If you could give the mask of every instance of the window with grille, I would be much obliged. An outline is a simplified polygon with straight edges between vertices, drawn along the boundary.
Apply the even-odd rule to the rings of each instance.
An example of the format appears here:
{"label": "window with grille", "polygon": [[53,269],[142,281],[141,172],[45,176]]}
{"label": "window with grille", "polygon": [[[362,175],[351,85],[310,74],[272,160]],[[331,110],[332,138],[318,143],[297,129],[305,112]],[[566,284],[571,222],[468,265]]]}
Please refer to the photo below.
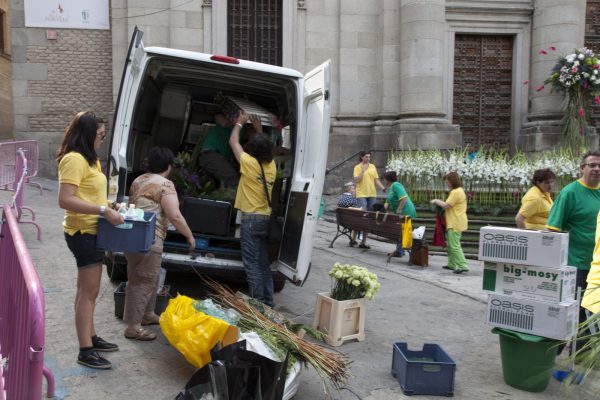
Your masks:
{"label": "window with grille", "polygon": [[282,32],[281,28],[282,18],[282,0],[228,0],[227,36],[228,40],[228,55],[242,59],[281,66],[282,62]]}

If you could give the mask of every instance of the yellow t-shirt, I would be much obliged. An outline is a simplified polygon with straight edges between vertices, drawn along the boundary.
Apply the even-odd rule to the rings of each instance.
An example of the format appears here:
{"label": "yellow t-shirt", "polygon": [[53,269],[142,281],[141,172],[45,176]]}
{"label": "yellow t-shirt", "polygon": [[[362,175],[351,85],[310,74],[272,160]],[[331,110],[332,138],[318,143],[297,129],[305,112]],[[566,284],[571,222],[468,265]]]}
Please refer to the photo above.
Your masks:
{"label": "yellow t-shirt", "polygon": [[[362,180],[356,184],[356,198],[363,198],[376,197],[377,193],[376,194],[375,179],[379,178],[377,170],[373,164],[369,164],[367,170],[363,176]],[[354,167],[353,175],[355,178],[359,176],[362,170],[362,162]]]}
{"label": "yellow t-shirt", "polygon": [[524,196],[522,199],[522,205],[519,211],[519,213],[525,217],[525,224],[527,229],[531,229],[542,230],[546,229],[546,223],[551,207],[552,209],[553,201],[548,193],[542,192],[537,186],[533,186]]}
{"label": "yellow t-shirt", "polygon": [[445,202],[451,206],[445,210],[446,229],[454,229],[455,231],[462,232],[468,229],[468,221],[466,212],[467,210],[467,201],[465,193],[462,187],[460,187],[450,191],[448,197]]}
{"label": "yellow t-shirt", "polygon": [[600,212],[597,218],[596,226],[595,243],[593,257],[587,279],[587,288],[583,295],[581,302],[581,306],[589,310],[593,313],[597,313],[600,312]]}
{"label": "yellow t-shirt", "polygon": [[[234,207],[245,213],[256,213],[270,216],[271,212],[264,190],[260,166],[257,160],[246,152],[243,152],[240,157],[240,171],[241,175],[236,195]],[[270,198],[276,175],[276,166],[274,160],[267,165],[263,165],[268,190]]]}
{"label": "yellow t-shirt", "polygon": [[[99,160],[94,166],[90,166],[85,158],[79,152],[69,152],[60,161],[58,168],[59,184],[71,184],[77,186],[75,195],[81,199],[92,204],[103,205],[107,205],[107,181],[106,176],[102,173]],[[98,215],[76,213],[65,209],[65,215],[63,223],[64,230],[68,235],[73,235],[79,231],[82,233],[97,234]]]}

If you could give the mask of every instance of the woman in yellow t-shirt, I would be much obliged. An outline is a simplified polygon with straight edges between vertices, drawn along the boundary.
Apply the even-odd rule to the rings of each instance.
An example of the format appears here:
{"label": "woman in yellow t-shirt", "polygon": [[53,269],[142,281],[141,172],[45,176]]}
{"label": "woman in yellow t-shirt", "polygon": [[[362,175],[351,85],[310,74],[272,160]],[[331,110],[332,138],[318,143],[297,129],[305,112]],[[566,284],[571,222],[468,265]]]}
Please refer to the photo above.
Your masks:
{"label": "woman in yellow t-shirt", "polygon": [[546,229],[546,223],[553,201],[550,194],[555,178],[555,174],[549,169],[539,169],[534,172],[532,180],[533,185],[522,199],[522,206],[515,217],[515,221],[518,228],[527,229],[543,230]]}
{"label": "woman in yellow t-shirt", "polygon": [[97,152],[106,137],[104,122],[90,111],[78,113],[66,129],[62,143],[57,155],[59,183],[58,203],[61,208],[66,209],[63,224],[64,234],[67,245],[75,257],[78,270],[75,303],[75,321],[79,345],[78,363],[94,369],[111,369],[111,363],[97,353],[118,351],[118,345],[108,342],[97,336],[93,320],[95,306],[100,287],[104,252],[96,249],[97,226],[98,216],[102,214],[108,222],[114,225],[124,223],[123,217],[107,202],[107,180],[101,169]]}
{"label": "woman in yellow t-shirt", "polygon": [[455,172],[450,172],[444,176],[445,182],[450,191],[446,201],[435,199],[431,200],[431,203],[437,205],[445,210],[445,214],[448,257],[448,265],[444,268],[453,270],[455,274],[460,274],[468,271],[468,267],[460,242],[462,232],[466,231],[468,227],[467,210],[467,200],[466,195],[462,187],[462,183],[459,175]]}
{"label": "woman in yellow t-shirt", "polygon": [[[359,163],[354,168],[353,175],[354,181],[356,184],[356,197],[359,203],[359,205],[363,210],[372,211],[376,201],[376,187],[385,192],[385,186],[381,182],[376,167],[370,163],[371,157],[371,153],[368,151],[361,151],[359,154]],[[366,244],[367,237],[367,233],[363,232],[362,240],[358,247],[368,249],[371,247]],[[352,240],[350,246],[352,246],[357,243]]]}

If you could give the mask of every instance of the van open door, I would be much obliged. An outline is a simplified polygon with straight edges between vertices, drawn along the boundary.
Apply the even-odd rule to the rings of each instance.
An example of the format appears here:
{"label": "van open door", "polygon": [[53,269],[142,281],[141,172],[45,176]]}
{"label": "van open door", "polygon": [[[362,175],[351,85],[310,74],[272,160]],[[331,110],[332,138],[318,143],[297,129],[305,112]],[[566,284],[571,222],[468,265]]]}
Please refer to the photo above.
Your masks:
{"label": "van open door", "polygon": [[287,207],[282,241],[280,249],[278,270],[296,285],[302,285],[309,273],[314,235],[316,227],[325,174],[328,149],[330,122],[330,60],[306,74],[303,83],[303,90],[300,96],[301,107],[298,116],[298,134],[296,140],[294,170],[291,177],[292,181],[290,195]]}
{"label": "van open door", "polygon": [[131,128],[130,123],[134,105],[135,98],[141,78],[143,67],[146,57],[142,40],[143,32],[135,27],[130,43],[127,57],[125,63],[115,110],[113,121],[112,134],[110,143],[109,163],[108,167],[109,179],[114,179],[119,174],[118,193],[118,199],[125,194],[126,183],[121,181],[126,177],[126,173],[118,174],[120,170],[127,170],[127,161],[126,157],[127,145]]}

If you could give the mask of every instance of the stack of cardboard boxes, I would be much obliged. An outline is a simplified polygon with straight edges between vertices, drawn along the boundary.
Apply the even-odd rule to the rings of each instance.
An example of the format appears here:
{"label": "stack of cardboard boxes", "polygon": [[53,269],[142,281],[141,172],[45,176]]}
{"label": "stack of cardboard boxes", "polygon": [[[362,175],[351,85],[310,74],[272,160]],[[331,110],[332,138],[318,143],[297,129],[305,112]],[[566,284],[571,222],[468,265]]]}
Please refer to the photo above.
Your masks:
{"label": "stack of cardboard boxes", "polygon": [[479,259],[484,261],[483,290],[489,292],[485,323],[489,325],[558,340],[567,340],[575,334],[578,320],[578,303],[576,299],[576,268],[567,265],[569,233],[538,231],[489,226],[480,229]]}

